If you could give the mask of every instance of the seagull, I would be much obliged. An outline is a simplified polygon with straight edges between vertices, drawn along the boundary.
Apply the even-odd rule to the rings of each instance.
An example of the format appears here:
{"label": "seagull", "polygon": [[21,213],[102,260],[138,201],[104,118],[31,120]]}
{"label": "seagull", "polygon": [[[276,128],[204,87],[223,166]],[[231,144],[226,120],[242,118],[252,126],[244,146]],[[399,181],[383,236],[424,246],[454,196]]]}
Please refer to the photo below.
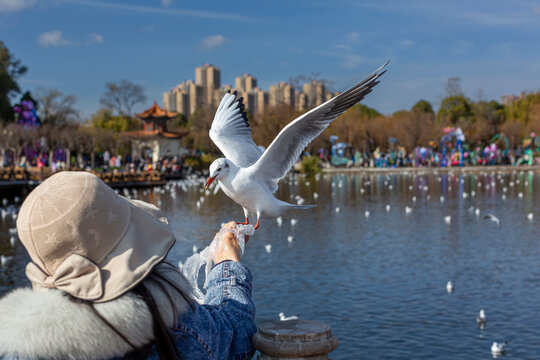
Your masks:
{"label": "seagull", "polygon": [[504,353],[505,352],[506,342],[502,343],[494,342],[493,343],[491,347],[491,351],[493,355],[500,355]]}
{"label": "seagull", "polygon": [[449,216],[445,216],[444,219],[445,223],[449,225],[450,223],[451,225],[451,216],[447,215]]}
{"label": "seagull", "polygon": [[390,212],[391,208],[391,207],[388,203],[386,206],[386,212]]}
{"label": "seagull", "polygon": [[533,220],[533,216],[534,216],[532,212],[528,214],[527,217],[528,220],[531,221]]}
{"label": "seagull", "polygon": [[277,223],[278,227],[281,227],[283,222],[282,219],[282,217],[280,216],[276,218]]}
{"label": "seagull", "polygon": [[405,206],[405,213],[408,214],[412,212],[412,208],[411,208],[407,206]]}
{"label": "seagull", "polygon": [[478,324],[482,324],[486,322],[487,321],[485,313],[486,312],[482,309],[481,309],[477,318],[477,320],[476,318]]}
{"label": "seagull", "polygon": [[287,243],[292,243],[294,239],[295,238],[291,235],[288,235],[287,241],[289,242]]}
{"label": "seagull", "polygon": [[367,219],[370,215],[370,212],[366,210],[365,212],[365,216]]}
{"label": "seagull", "polygon": [[291,222],[291,226],[294,227],[296,225],[297,221],[297,220],[293,218],[290,222]]}
{"label": "seagull", "polygon": [[251,129],[244,109],[243,98],[237,98],[237,92],[225,94],[216,112],[209,134],[212,140],[226,157],[215,160],[210,166],[205,188],[217,179],[224,193],[243,208],[245,217],[245,224],[249,224],[249,215],[256,215],[257,220],[255,230],[259,227],[260,218],[265,217],[275,218],[293,209],[308,209],[316,206],[291,204],[275,198],[274,194],[278,188],[278,183],[287,173],[307,145],[325,130],[333,120],[365,97],[379,83],[379,79],[386,71],[387,62],[358,84],[302,115],[287,125],[281,131],[264,152],[255,144],[251,136]]}
{"label": "seagull", "polygon": [[453,285],[452,281],[448,281],[446,287],[448,293],[452,293],[454,289],[454,285]]}
{"label": "seagull", "polygon": [[294,316],[296,315],[286,317],[283,312],[280,312],[279,315],[280,321],[295,320],[299,319],[298,318],[298,316]]}
{"label": "seagull", "polygon": [[484,219],[487,219],[492,221],[496,223],[499,228],[500,226],[500,220],[494,215],[490,213],[489,213],[485,215],[484,214]]}
{"label": "seagull", "polygon": [[265,251],[268,253],[272,252],[271,251],[272,246],[271,244],[267,244],[266,246],[265,244]]}

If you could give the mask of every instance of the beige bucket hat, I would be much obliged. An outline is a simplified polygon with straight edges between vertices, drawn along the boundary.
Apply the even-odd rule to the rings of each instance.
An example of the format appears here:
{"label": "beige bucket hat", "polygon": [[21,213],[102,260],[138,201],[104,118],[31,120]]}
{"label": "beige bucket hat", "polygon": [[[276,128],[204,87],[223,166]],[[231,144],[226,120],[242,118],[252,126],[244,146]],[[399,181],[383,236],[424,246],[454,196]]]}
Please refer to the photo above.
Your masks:
{"label": "beige bucket hat", "polygon": [[90,173],[64,171],[51,176],[30,193],[21,207],[17,221],[17,228],[20,239],[33,261],[26,266],[26,274],[35,289],[57,288],[77,298],[95,302],[105,302],[117,298],[135,286],[147,276],[155,266],[163,260],[176,241],[166,218],[158,208],[142,201],[127,199],[117,194],[96,176]]}

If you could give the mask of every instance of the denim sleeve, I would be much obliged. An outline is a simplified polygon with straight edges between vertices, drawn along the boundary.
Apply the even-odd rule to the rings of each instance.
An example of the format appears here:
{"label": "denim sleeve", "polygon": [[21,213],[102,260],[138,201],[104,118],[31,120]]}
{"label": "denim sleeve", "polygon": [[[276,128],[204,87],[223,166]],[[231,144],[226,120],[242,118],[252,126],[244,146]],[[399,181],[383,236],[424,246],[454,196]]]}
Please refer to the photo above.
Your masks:
{"label": "denim sleeve", "polygon": [[251,344],[251,339],[257,330],[254,321],[255,307],[251,299],[252,277],[248,268],[239,262],[226,261],[215,266],[210,272],[206,284],[207,294],[202,305],[196,304],[194,310],[183,315],[179,325],[173,329],[176,342],[179,350],[184,359],[223,359],[245,360],[253,358],[254,350]]}

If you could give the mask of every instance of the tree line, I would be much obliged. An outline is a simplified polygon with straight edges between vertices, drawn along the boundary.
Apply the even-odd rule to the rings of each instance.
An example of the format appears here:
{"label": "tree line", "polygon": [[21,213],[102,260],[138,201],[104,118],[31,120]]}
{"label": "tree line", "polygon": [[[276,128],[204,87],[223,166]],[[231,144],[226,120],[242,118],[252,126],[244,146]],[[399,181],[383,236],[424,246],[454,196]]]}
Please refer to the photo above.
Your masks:
{"label": "tree line", "polygon": [[[534,132],[540,132],[540,91],[523,93],[517,99],[506,105],[493,100],[484,100],[480,95],[476,102],[462,92],[459,78],[450,78],[445,87],[446,94],[436,112],[428,101],[420,100],[408,110],[402,110],[389,115],[383,115],[376,110],[361,104],[355,105],[330,125],[328,129],[311,144],[308,150],[315,152],[320,148],[329,148],[329,135],[337,135],[340,141],[348,143],[355,149],[366,152],[377,149],[385,150],[397,143],[410,152],[417,146],[437,145],[446,127],[462,127],[469,144],[487,144],[496,133],[505,133],[512,147],[519,146],[523,138]],[[37,89],[34,96],[41,124],[36,128],[23,130],[16,125],[13,104],[21,91],[18,81],[28,71],[0,40],[0,142],[4,150],[11,149],[19,155],[25,147],[38,145],[50,151],[60,148],[79,154],[90,154],[107,150],[115,154],[129,154],[129,140],[123,132],[142,128],[141,122],[133,116],[133,107],[138,104],[144,104],[147,98],[142,87],[125,80],[105,84],[105,91],[100,100],[101,108],[86,119],[82,119],[76,107],[76,98],[72,95],[65,95],[55,89]],[[216,109],[201,105],[188,119],[180,115],[169,123],[170,130],[187,130],[189,134],[182,139],[183,145],[188,148],[215,153],[219,152],[210,139],[208,134]],[[295,111],[284,104],[270,109],[263,114],[255,117],[248,113],[255,142],[266,147],[284,126],[307,110]]]}

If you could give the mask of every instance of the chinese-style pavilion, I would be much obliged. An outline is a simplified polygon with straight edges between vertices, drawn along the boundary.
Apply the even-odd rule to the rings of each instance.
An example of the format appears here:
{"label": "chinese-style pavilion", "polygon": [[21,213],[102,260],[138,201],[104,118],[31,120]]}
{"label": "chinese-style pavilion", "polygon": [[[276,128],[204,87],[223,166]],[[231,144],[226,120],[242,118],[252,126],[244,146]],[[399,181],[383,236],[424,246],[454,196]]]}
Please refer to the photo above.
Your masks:
{"label": "chinese-style pavilion", "polygon": [[188,132],[175,132],[167,130],[167,121],[176,117],[179,113],[167,111],[159,107],[154,100],[154,104],[148,109],[134,116],[144,121],[143,130],[127,132],[127,135],[132,138],[132,157],[138,156],[142,158],[151,153],[152,161],[156,162],[161,158],[167,156],[179,156],[187,151],[181,147],[180,140]]}

